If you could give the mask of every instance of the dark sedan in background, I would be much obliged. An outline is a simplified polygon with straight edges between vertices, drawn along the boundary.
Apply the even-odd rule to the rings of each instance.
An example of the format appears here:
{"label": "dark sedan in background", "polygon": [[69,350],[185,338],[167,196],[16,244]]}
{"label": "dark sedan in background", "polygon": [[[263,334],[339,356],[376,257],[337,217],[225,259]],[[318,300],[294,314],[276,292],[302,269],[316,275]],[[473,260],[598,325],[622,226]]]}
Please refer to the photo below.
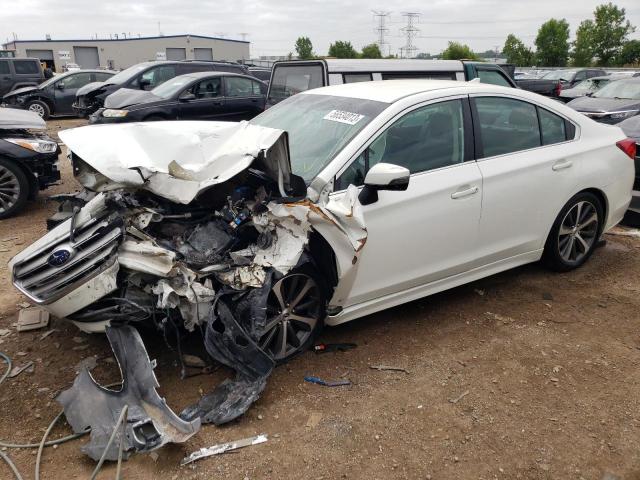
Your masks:
{"label": "dark sedan in background", "polygon": [[105,106],[89,117],[91,123],[112,123],[166,120],[215,120],[230,121],[249,120],[264,110],[267,85],[251,76],[222,72],[198,72],[179,76],[167,81],[150,91],[127,89],[121,89],[108,96],[105,100]]}
{"label": "dark sedan in background", "polygon": [[30,110],[46,120],[49,116],[74,115],[72,105],[75,100],[78,89],[92,82],[104,82],[113,76],[116,72],[101,70],[82,70],[78,71],[72,71],[53,77],[38,85],[16,89],[4,95],[1,106]]}
{"label": "dark sedan in background", "polygon": [[635,116],[640,112],[640,77],[635,77],[627,79],[615,81],[610,83],[591,95],[575,99],[569,102],[568,106],[601,123],[616,124]]}

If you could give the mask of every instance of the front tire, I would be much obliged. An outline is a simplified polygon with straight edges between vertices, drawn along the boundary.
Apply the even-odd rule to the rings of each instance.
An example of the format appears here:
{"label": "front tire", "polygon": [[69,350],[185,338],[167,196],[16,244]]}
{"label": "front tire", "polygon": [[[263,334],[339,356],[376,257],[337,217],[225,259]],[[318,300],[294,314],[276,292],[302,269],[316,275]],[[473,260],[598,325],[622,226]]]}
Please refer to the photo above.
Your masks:
{"label": "front tire", "polygon": [[599,198],[589,192],[581,192],[570,199],[560,212],[552,227],[545,245],[543,260],[548,267],[556,271],[563,272],[570,271],[583,265],[593,253],[601,235],[604,222],[604,210]]}
{"label": "front tire", "polygon": [[10,161],[0,158],[0,219],[8,218],[13,215],[21,209],[28,199],[30,187],[27,177],[20,167]]}
{"label": "front tire", "polygon": [[47,120],[49,117],[51,112],[49,106],[44,102],[40,100],[33,100],[28,102],[26,106],[27,110],[31,111],[39,115],[43,120]]}
{"label": "front tire", "polygon": [[305,266],[289,273],[274,283],[268,297],[267,304],[267,323],[258,343],[260,347],[278,364],[284,363],[308,349],[317,337],[323,327],[326,310],[326,304],[327,296],[323,281],[315,269],[310,266]]}

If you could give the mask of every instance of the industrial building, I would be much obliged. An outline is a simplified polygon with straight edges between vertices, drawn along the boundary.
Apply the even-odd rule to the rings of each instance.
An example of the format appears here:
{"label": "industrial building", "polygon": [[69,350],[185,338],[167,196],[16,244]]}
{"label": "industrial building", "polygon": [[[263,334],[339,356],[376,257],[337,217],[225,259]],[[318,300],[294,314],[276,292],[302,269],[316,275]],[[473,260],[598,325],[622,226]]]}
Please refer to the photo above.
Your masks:
{"label": "industrial building", "polygon": [[25,57],[38,58],[54,71],[61,72],[64,65],[74,63],[83,68],[97,68],[102,67],[116,70],[123,69],[140,62],[152,60],[222,60],[244,62],[250,58],[250,42],[246,41],[187,34],[152,37],[138,37],[82,40],[15,40],[2,45],[5,50],[15,50],[15,57]]}

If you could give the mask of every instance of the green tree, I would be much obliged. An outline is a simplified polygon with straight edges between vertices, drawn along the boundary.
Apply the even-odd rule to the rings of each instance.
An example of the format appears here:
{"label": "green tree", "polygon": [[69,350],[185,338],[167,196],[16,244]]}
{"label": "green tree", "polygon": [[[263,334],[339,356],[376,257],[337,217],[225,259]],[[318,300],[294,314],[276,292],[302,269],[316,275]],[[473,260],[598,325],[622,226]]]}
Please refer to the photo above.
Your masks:
{"label": "green tree", "polygon": [[582,67],[587,67],[592,65],[594,55],[593,36],[594,24],[592,20],[583,20],[576,31],[576,39],[573,43],[573,49],[571,54],[573,66]]}
{"label": "green tree", "polygon": [[525,44],[513,34],[509,34],[502,50],[502,54],[506,56],[507,63],[513,64],[517,66],[531,66],[534,62],[534,55],[531,49],[525,46]]}
{"label": "green tree", "polygon": [[619,56],[625,43],[628,39],[628,35],[634,32],[635,28],[631,24],[626,18],[626,12],[624,8],[619,8],[611,3],[607,3],[599,6],[595,9],[592,36],[593,47],[595,56],[598,60],[598,64],[602,66],[610,66]]}
{"label": "green tree", "polygon": [[450,41],[447,48],[442,52],[440,57],[445,60],[455,60],[464,59],[477,60],[478,58],[476,54],[472,51],[468,45]]}
{"label": "green tree", "polygon": [[565,19],[558,20],[556,19],[551,19],[540,26],[535,42],[537,63],[542,66],[554,66],[559,67],[566,66],[569,54],[569,25]]}
{"label": "green tree", "polygon": [[314,57],[312,44],[311,40],[307,37],[299,37],[296,41],[295,45],[295,49],[299,58],[302,59],[310,59]]}
{"label": "green tree", "polygon": [[358,54],[350,42],[346,41],[337,41],[334,43],[330,44],[328,54],[330,57],[341,58],[357,58]]}
{"label": "green tree", "polygon": [[362,48],[361,58],[371,58],[378,59],[382,58],[382,54],[378,45],[374,43],[371,44],[366,46]]}
{"label": "green tree", "polygon": [[623,47],[616,63],[620,65],[636,65],[640,64],[640,40],[631,40],[626,42]]}

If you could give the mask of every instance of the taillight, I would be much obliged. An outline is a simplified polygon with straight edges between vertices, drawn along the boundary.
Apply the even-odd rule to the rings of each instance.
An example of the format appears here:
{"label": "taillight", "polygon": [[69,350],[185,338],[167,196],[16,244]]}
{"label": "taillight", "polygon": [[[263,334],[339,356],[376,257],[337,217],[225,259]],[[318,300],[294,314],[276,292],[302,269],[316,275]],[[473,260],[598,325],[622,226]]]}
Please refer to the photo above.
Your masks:
{"label": "taillight", "polygon": [[556,86],[555,93],[556,96],[560,96],[560,95],[562,91],[562,84],[559,80]]}
{"label": "taillight", "polygon": [[636,142],[630,138],[626,138],[626,139],[616,142],[617,147],[621,149],[624,153],[632,159],[634,159],[636,154]]}

